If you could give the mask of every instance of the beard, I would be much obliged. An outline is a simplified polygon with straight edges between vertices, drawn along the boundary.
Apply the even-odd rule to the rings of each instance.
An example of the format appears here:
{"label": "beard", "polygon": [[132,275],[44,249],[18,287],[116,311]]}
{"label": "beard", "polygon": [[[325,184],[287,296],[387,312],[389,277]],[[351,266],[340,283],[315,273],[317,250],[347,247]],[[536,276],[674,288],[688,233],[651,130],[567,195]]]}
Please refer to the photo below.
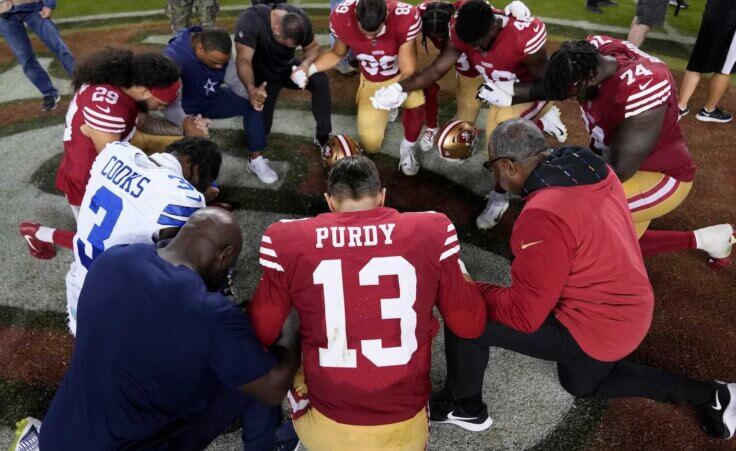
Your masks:
{"label": "beard", "polygon": [[136,104],[139,112],[143,113],[147,113],[149,112],[149,108],[148,104],[144,101],[137,101]]}

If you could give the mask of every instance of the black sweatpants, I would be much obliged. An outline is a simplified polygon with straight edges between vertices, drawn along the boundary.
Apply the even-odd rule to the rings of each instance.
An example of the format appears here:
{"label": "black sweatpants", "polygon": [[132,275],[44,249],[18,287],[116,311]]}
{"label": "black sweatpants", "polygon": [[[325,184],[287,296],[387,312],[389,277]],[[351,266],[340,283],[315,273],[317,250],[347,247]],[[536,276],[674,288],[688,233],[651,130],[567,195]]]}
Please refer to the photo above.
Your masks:
{"label": "black sweatpants", "polygon": [[[314,118],[316,122],[316,129],[315,136],[319,138],[325,138],[332,133],[331,120],[331,95],[328,77],[326,74],[320,72],[315,74],[310,77],[306,88],[311,94],[311,107]],[[267,96],[263,110],[265,118],[265,127],[267,135],[271,131],[276,103],[279,94],[282,88],[296,90],[300,88],[293,83],[289,77],[282,80],[268,81],[266,86]]]}
{"label": "black sweatpants", "polygon": [[574,396],[606,399],[632,397],[643,397],[659,401],[674,402],[685,401],[693,405],[701,405],[712,401],[714,390],[708,382],[698,381],[626,360],[614,362],[603,362],[596,360],[584,353],[568,330],[551,315],[536,332],[530,334],[519,332],[501,324],[489,322],[483,334],[478,339],[468,340],[457,337],[445,327],[445,336],[448,376],[446,387],[454,398],[459,400],[481,395],[484,374],[488,363],[490,346],[502,348],[536,358],[557,362],[559,380],[564,389]]}

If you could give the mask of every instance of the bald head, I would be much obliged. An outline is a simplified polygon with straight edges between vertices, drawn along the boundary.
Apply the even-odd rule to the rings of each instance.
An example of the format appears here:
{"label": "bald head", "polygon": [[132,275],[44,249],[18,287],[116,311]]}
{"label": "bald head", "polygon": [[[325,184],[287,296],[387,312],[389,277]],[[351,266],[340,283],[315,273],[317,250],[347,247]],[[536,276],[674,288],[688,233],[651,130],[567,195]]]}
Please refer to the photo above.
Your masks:
{"label": "bald head", "polygon": [[159,250],[159,255],[172,264],[185,265],[200,274],[210,290],[218,290],[225,281],[229,270],[233,267],[241,251],[243,242],[242,232],[238,221],[234,214],[221,208],[213,207],[207,207],[194,213],[168,246]]}

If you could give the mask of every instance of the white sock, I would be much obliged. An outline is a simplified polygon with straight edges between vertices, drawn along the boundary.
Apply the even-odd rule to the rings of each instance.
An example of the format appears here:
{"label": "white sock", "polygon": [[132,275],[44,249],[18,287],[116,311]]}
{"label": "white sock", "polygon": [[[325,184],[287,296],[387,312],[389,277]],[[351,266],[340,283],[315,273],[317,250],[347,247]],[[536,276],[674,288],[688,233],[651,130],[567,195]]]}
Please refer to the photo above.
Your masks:
{"label": "white sock", "polygon": [[404,138],[401,143],[400,148],[412,148],[415,146],[416,142],[416,141],[413,142],[409,141],[405,138]]}
{"label": "white sock", "polygon": [[55,229],[43,226],[40,226],[37,232],[35,237],[40,240],[49,243],[53,243],[53,234]]}

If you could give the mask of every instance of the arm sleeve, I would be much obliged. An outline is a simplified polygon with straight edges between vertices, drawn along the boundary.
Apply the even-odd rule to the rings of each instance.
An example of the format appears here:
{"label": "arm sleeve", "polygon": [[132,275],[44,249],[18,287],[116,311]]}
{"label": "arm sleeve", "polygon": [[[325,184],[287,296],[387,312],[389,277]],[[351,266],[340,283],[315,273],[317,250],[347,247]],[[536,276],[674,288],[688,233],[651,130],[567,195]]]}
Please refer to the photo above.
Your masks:
{"label": "arm sleeve", "polygon": [[575,247],[571,231],[559,218],[546,212],[535,210],[523,211],[517,222],[512,233],[511,244],[515,257],[511,267],[512,283],[510,287],[499,287],[481,283],[479,287],[488,306],[488,319],[501,323],[521,332],[530,333],[536,331],[543,323],[557,303],[570,271],[573,253]]}
{"label": "arm sleeve", "polygon": [[535,53],[545,47],[547,36],[545,24],[540,20],[534,17],[531,21],[530,26],[520,35],[522,42],[524,55],[530,55]]}
{"label": "arm sleeve", "polygon": [[418,8],[412,7],[410,13],[406,17],[405,21],[407,26],[407,30],[405,34],[404,42],[406,42],[416,38],[421,32],[422,28],[422,20]]}
{"label": "arm sleeve", "polygon": [[234,42],[256,49],[257,45],[257,35],[258,31],[257,22],[258,18],[256,13],[252,9],[248,9],[240,15],[236,25]]}
{"label": "arm sleeve", "polygon": [[[184,183],[179,183],[178,188],[172,188],[176,190],[167,200],[169,203],[165,205],[159,216],[157,223],[161,228],[172,227],[182,228],[190,216],[200,209],[206,207],[205,203],[204,196],[193,187],[187,183],[188,187],[184,188]],[[182,178],[179,182],[185,182]]]}
{"label": "arm sleeve", "polygon": [[329,29],[330,33],[334,38],[342,41],[343,40],[339,33],[340,32],[339,21],[339,11],[333,10],[330,15],[329,22]]}
{"label": "arm sleeve", "polygon": [[265,352],[258,342],[248,319],[245,314],[228,300],[218,294],[223,299],[216,301],[219,305],[211,331],[212,340],[209,355],[209,366],[221,381],[230,388],[235,389],[263,376],[269,372],[274,364],[274,358]]}
{"label": "arm sleeve", "polygon": [[[109,97],[105,95],[95,96],[96,89],[90,87],[84,91],[85,100],[80,102],[84,121],[86,125],[93,129],[106,133],[121,134],[125,132],[126,128],[126,118],[130,117],[130,112],[123,106],[117,97],[114,103],[108,102]],[[113,91],[108,93],[112,95]]]}
{"label": "arm sleeve", "polygon": [[662,73],[659,68],[651,68],[654,70],[649,70],[641,64],[639,64],[622,75],[631,77],[623,79],[628,82],[629,89],[623,102],[624,108],[624,119],[628,118],[659,107],[668,101],[668,100],[674,93],[673,86],[668,76]]}

